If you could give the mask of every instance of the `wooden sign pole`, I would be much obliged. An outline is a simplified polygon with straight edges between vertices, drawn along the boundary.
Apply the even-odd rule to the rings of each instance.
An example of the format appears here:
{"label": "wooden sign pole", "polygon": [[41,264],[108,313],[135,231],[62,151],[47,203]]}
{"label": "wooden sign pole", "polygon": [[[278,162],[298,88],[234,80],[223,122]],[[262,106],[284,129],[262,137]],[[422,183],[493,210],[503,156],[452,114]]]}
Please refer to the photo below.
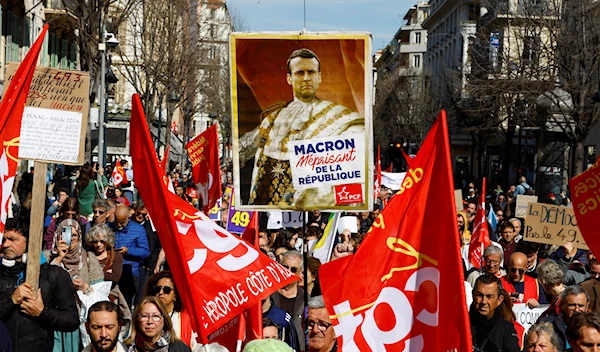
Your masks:
{"label": "wooden sign pole", "polygon": [[47,164],[43,162],[35,161],[34,166],[34,172],[31,211],[29,237],[28,244],[27,261],[26,282],[32,286],[34,294],[37,295],[39,285],[40,265],[40,260],[42,253],[42,246],[44,225],[45,213],[45,199],[47,195],[46,180],[47,168]]}

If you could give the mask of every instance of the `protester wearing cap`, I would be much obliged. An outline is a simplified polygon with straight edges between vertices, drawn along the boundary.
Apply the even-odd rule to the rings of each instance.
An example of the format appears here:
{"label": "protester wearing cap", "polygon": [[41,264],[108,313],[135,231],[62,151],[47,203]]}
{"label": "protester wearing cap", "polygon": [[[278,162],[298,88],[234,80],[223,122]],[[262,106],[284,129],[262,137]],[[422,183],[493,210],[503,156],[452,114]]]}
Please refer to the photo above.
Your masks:
{"label": "protester wearing cap", "polygon": [[558,300],[559,302],[559,314],[556,314],[540,318],[537,322],[547,322],[551,323],[560,341],[560,350],[564,351],[571,347],[568,344],[566,327],[575,316],[587,311],[589,306],[589,299],[586,292],[579,286],[572,285],[562,291]]}
{"label": "protester wearing cap", "polygon": [[68,274],[61,268],[44,263],[40,265],[39,288],[36,298],[31,286],[25,282],[26,278],[26,258],[27,244],[29,236],[27,227],[13,219],[8,219],[5,226],[2,247],[3,258],[0,264],[0,317],[8,330],[12,340],[12,351],[17,352],[27,351],[38,352],[52,351],[54,344],[54,331],[69,332],[76,331],[79,324],[77,309],[75,302],[73,285]]}
{"label": "protester wearing cap", "polygon": [[531,308],[539,306],[539,304],[544,304],[548,303],[544,294],[543,289],[537,280],[525,275],[527,267],[527,258],[525,254],[516,252],[512,254],[509,260],[508,269],[509,267],[508,274],[504,276],[500,279],[503,287],[511,296],[513,303],[526,303]]}
{"label": "protester wearing cap", "polygon": [[[290,314],[297,336],[301,337],[304,336],[304,331],[302,327],[304,307],[304,291],[299,285],[297,280],[273,293],[271,297],[273,300],[273,304],[289,314]],[[302,254],[294,250],[290,250],[283,254],[280,264],[284,267],[289,270],[295,275],[301,278],[303,277],[303,258]],[[300,350],[305,351],[305,340],[299,337]]]}
{"label": "protester wearing cap", "polygon": [[162,271],[151,276],[148,280],[145,289],[145,296],[156,296],[164,305],[167,312],[171,318],[176,337],[182,340],[186,345],[190,347],[192,351],[200,351],[201,346],[196,341],[197,334],[192,329],[192,324],[190,315],[184,308],[183,303],[177,290],[172,275],[171,271]]}
{"label": "protester wearing cap", "polygon": [[317,296],[311,298],[308,302],[308,316],[306,324],[308,332],[308,352],[326,352],[337,351],[337,344],[336,335],[330,318],[322,296]]}
{"label": "protester wearing cap", "polygon": [[473,302],[470,307],[469,313],[473,347],[475,351],[490,351],[519,352],[520,350],[518,339],[515,329],[512,323],[502,318],[500,310],[498,308],[502,303],[504,299],[500,292],[500,284],[498,279],[494,276],[490,274],[485,274],[476,279],[473,291]]}

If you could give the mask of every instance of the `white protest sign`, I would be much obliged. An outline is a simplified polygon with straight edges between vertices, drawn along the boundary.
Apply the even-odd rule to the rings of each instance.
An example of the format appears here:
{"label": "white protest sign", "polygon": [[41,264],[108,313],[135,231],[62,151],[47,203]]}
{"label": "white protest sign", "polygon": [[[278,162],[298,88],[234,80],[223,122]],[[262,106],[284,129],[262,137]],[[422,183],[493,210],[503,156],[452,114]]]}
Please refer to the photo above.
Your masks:
{"label": "white protest sign", "polygon": [[462,194],[462,190],[460,189],[454,191],[455,196],[455,200],[456,206],[457,211],[463,211],[464,209],[463,199]]}
{"label": "white protest sign", "polygon": [[517,322],[518,322],[525,328],[525,332],[527,332],[531,326],[535,324],[541,314],[548,309],[549,305],[547,304],[538,306],[538,307],[531,309],[525,303],[513,304],[513,311],[515,314]]}
{"label": "white protest sign", "polygon": [[19,159],[36,160],[46,162],[66,163],[73,164],[78,162],[80,146],[82,135],[82,113],[78,112],[66,111],[32,107],[26,106],[24,110],[21,127],[19,153]]}
{"label": "white protest sign", "polygon": [[406,176],[406,172],[398,173],[396,173],[382,172],[382,179],[381,184],[393,190],[399,190],[401,187],[402,182]]}
{"label": "white protest sign", "polygon": [[349,135],[336,136],[306,140],[290,141],[287,145],[290,155],[290,164],[292,172],[293,186],[296,191],[321,187],[326,185],[331,186],[353,184],[364,184],[366,180],[365,173],[365,134],[347,134]]}
{"label": "white protest sign", "polygon": [[298,228],[303,227],[304,221],[304,212],[294,211],[290,211],[292,212],[283,212],[281,213],[282,217],[282,221],[283,227],[288,228]]}
{"label": "white protest sign", "polygon": [[528,204],[531,203],[536,203],[538,202],[538,198],[537,196],[527,195],[520,195],[517,197],[517,201],[515,211],[515,217],[520,218],[526,218],[526,216],[528,208]]}
{"label": "white protest sign", "polygon": [[349,229],[351,233],[358,233],[358,228],[357,217],[353,216],[343,216],[345,217],[340,217],[338,224],[337,231],[341,234],[345,229]]}
{"label": "white protest sign", "polygon": [[273,212],[268,212],[268,216],[267,229],[272,230],[282,229],[283,225],[282,212],[276,211],[271,211]]}

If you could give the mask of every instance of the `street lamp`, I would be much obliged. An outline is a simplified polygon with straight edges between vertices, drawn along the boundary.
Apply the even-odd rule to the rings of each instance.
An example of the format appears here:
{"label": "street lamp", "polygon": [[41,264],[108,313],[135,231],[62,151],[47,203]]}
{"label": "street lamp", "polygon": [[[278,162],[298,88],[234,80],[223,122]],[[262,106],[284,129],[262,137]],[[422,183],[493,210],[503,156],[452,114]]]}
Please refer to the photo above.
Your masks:
{"label": "street lamp", "polygon": [[102,35],[102,42],[98,44],[98,48],[101,53],[101,79],[99,97],[100,108],[99,109],[99,125],[98,148],[98,161],[100,166],[104,167],[106,161],[105,144],[105,133],[104,129],[106,105],[105,103],[106,97],[106,89],[107,77],[109,82],[114,83],[118,80],[112,71],[107,72],[106,67],[106,63],[107,55],[106,51],[107,47],[112,50],[118,46],[119,42],[113,33],[106,32],[106,24],[103,22],[101,31]]}

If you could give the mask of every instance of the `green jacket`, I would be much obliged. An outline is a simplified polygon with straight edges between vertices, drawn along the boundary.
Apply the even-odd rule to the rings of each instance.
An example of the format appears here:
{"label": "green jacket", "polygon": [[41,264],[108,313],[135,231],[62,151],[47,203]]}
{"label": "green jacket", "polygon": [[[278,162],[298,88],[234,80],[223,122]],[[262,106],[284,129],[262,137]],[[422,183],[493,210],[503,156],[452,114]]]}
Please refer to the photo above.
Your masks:
{"label": "green jacket", "polygon": [[[86,217],[93,213],[92,204],[96,198],[97,193],[97,189],[96,185],[98,180],[93,180],[82,190],[78,196],[78,199],[80,207],[80,215]],[[97,187],[103,191],[104,187],[108,186],[108,180],[103,174],[102,179],[102,186]]]}

